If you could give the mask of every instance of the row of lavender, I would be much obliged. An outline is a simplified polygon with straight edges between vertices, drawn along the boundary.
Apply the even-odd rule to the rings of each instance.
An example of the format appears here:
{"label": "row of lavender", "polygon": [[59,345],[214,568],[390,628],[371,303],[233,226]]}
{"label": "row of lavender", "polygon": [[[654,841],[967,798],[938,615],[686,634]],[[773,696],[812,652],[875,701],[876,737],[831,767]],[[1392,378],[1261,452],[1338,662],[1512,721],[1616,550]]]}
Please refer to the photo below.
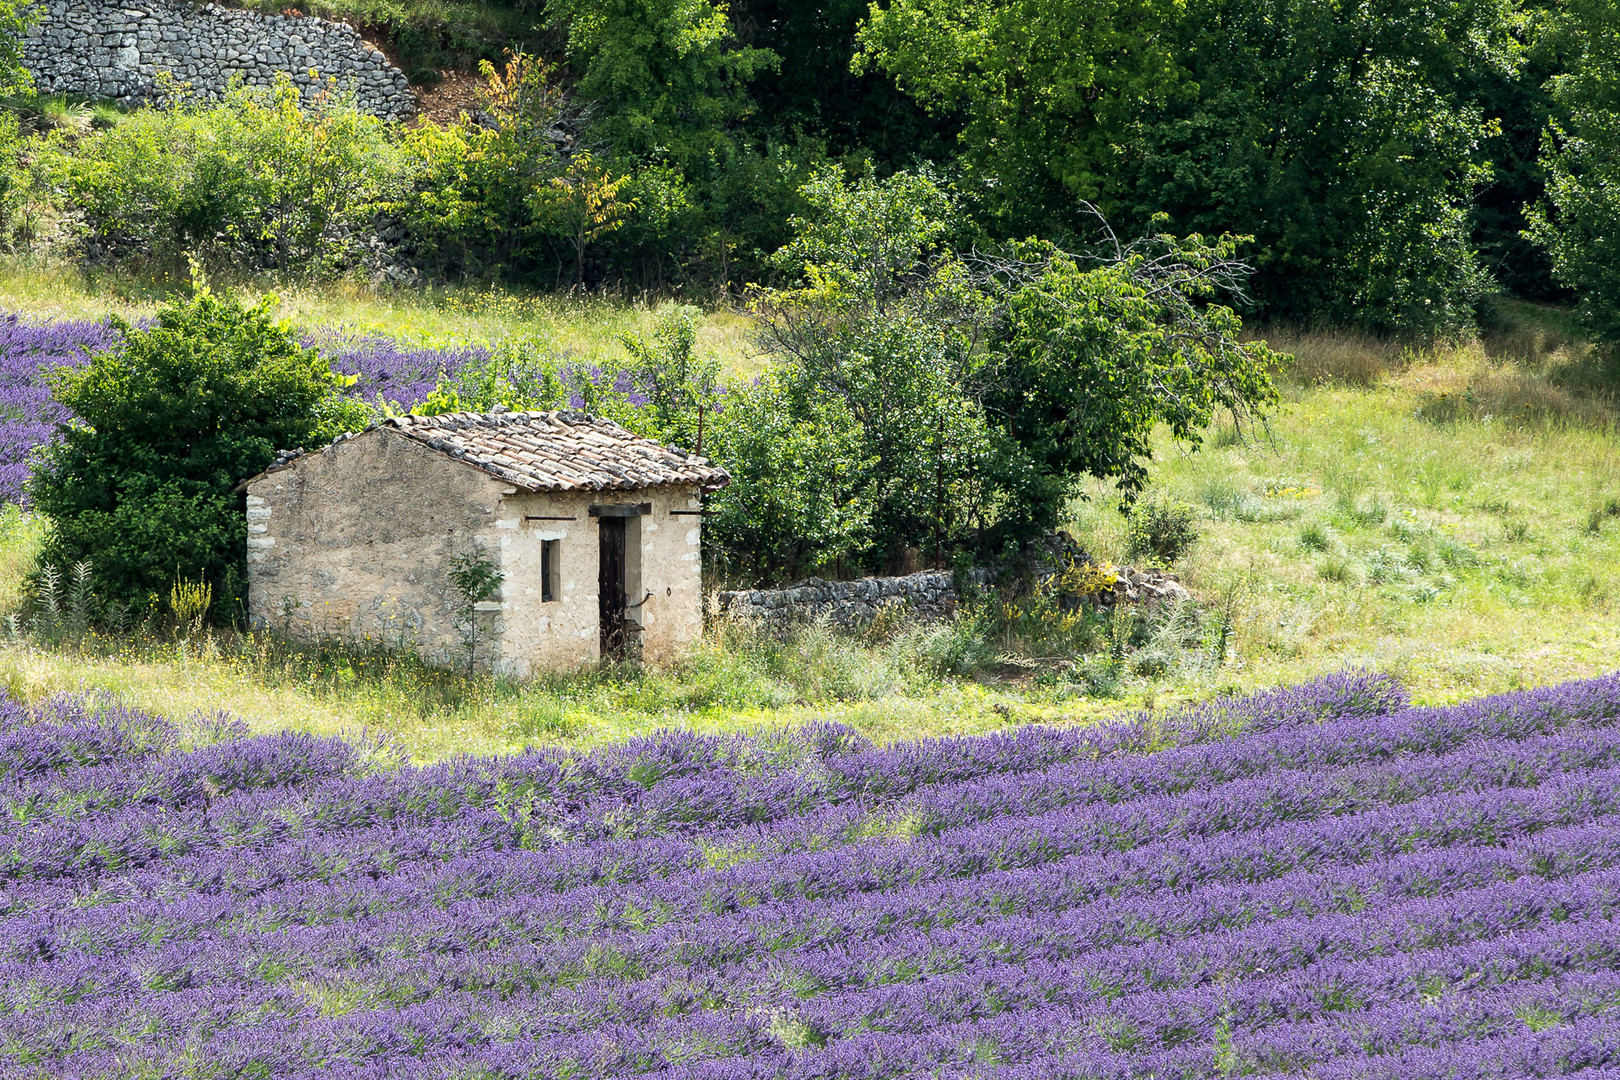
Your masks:
{"label": "row of lavender", "polygon": [[[49,442],[56,425],[66,418],[64,410],[52,400],[48,374],[57,367],[81,365],[88,356],[117,344],[118,332],[106,321],[28,322],[13,314],[0,320],[0,503],[22,502],[30,457]],[[487,350],[472,346],[456,349],[437,349],[403,346],[385,337],[328,332],[311,333],[304,344],[319,350],[339,370],[358,377],[350,392],[372,402],[380,398],[407,407],[424,400],[442,376],[453,375],[471,362],[487,358]]]}
{"label": "row of lavender", "polygon": [[222,716],[182,724],[66,699],[34,712],[0,700],[0,1076],[555,1077],[1201,1077],[1226,1074],[1344,1077],[1607,1076],[1620,1059],[1620,676],[1438,709],[1413,709],[1387,679],[1354,675],[1090,730],[1048,728],[875,747],[844,727],[817,724],[754,740],[669,733],[576,757],[555,750],[407,768],[383,744],[288,734],[250,739]]}

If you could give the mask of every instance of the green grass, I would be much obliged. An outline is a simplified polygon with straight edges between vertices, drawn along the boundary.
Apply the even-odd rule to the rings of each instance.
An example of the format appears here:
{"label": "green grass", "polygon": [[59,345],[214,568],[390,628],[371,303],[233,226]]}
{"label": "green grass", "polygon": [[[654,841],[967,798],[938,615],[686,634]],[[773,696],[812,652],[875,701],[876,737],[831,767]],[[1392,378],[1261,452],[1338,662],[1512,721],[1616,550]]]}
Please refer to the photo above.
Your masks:
{"label": "green grass", "polygon": [[[250,301],[268,293],[278,298],[277,314],[302,329],[345,328],[361,333],[378,333],[414,344],[434,347],[518,341],[532,348],[589,361],[624,355],[619,335],[654,331],[658,299],[518,292],[477,287],[443,287],[411,292],[378,292],[347,281],[313,286],[250,280],[224,289]],[[100,318],[113,313],[132,320],[153,314],[176,290],[189,286],[187,279],[112,271],[86,271],[56,261],[0,260],[0,307],[40,319]],[[761,368],[749,342],[749,320],[738,312],[707,311],[699,328],[699,347],[716,355],[733,374],[752,375]]]}
{"label": "green grass", "polygon": [[[1097,621],[1038,627],[1065,648],[1085,639],[1102,665],[1117,641],[1132,641],[1124,667],[1105,679],[1090,668],[965,664],[972,675],[952,675],[954,654],[1019,649],[1020,641],[963,641],[967,628],[901,631],[864,643],[816,629],[781,643],[732,629],[712,635],[675,667],[640,674],[600,670],[523,685],[436,673],[404,658],[205,642],[94,643],[79,652],[0,641],[0,683],[32,697],[63,691],[103,691],[174,715],[223,707],[261,730],[353,731],[365,725],[395,733],[421,761],[460,751],[497,752],[537,741],[590,745],[668,724],[718,732],[821,719],[842,720],[877,738],[987,731],[1030,720],[1062,722],[1301,679],[1354,664],[1397,673],[1423,703],[1612,671],[1620,658],[1620,449],[1608,362],[1575,339],[1562,311],[1503,303],[1489,334],[1458,346],[1418,351],[1347,334],[1272,334],[1274,343],[1299,354],[1267,430],[1246,433],[1217,422],[1198,453],[1183,453],[1160,435],[1153,474],[1158,494],[1196,507],[1199,539],[1175,567],[1205,606],[1204,626],[1129,627]],[[395,295],[338,287],[284,290],[283,313],[305,327],[339,324],[434,344],[521,338],[584,357],[608,356],[623,331],[649,329],[654,305],[616,299],[531,296],[458,289]],[[0,306],[38,316],[141,315],[159,302],[161,283],[16,265],[0,269]],[[1129,533],[1110,488],[1097,484],[1074,506],[1071,529],[1094,554],[1124,562]],[[38,523],[14,512],[0,519],[0,606],[14,601],[40,535]],[[757,372],[744,318],[722,311],[705,316],[704,340],[736,375]],[[1231,615],[1224,663],[1209,645],[1217,610]]]}
{"label": "green grass", "polygon": [[[1202,507],[1201,543],[1182,567],[1188,587],[1205,596],[1237,592],[1237,680],[1246,684],[1292,681],[1326,668],[1359,663],[1398,673],[1421,700],[1440,701],[1611,670],[1620,665],[1620,455],[1612,398],[1568,389],[1569,375],[1596,363],[1589,351],[1568,339],[1535,355],[1516,355],[1504,341],[1531,339],[1534,327],[1439,352],[1407,352],[1340,334],[1283,341],[1303,356],[1301,381],[1290,381],[1269,429],[1243,441],[1220,439],[1190,455],[1161,442],[1155,487]],[[1123,553],[1127,534],[1110,493],[1098,486],[1093,501],[1076,505],[1076,533],[1104,557]]]}
{"label": "green grass", "polygon": [[292,649],[271,641],[240,641],[229,634],[186,641],[96,638],[46,649],[23,638],[0,641],[0,685],[32,701],[62,692],[99,693],[174,717],[222,709],[244,718],[256,732],[292,728],[327,734],[382,730],[398,738],[416,760],[432,760],[457,752],[494,753],[547,742],[589,747],[672,725],[713,732],[760,730],[816,719],[841,720],[882,741],[919,734],[984,732],[1035,719],[1057,720],[1117,711],[1121,701],[1088,697],[1076,687],[998,684],[941,677],[934,658],[954,631],[948,628],[913,628],[884,641],[866,642],[813,626],[783,643],[736,626],[715,631],[674,666],[644,672],[601,668],[525,683],[430,670],[410,657],[359,654],[349,649]]}

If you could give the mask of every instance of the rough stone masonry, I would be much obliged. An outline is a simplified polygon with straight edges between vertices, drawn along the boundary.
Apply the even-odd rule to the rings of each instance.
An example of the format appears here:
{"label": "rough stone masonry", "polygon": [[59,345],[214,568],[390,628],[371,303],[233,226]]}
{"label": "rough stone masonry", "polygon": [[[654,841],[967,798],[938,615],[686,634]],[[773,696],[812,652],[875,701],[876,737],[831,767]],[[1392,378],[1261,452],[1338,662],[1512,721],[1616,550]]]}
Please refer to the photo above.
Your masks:
{"label": "rough stone masonry", "polygon": [[[852,581],[832,581],[810,578],[781,589],[763,589],[720,592],[716,600],[721,614],[777,630],[820,619],[845,630],[868,625],[883,609],[893,607],[908,619],[923,622],[941,622],[954,616],[960,601],[951,571],[926,571],[904,576],[864,578]],[[1114,569],[1112,587],[1085,599],[1099,606],[1110,607],[1117,603],[1139,604],[1147,609],[1193,601],[1191,595],[1175,576],[1155,567],[1141,570],[1125,567]],[[990,583],[992,577],[983,569],[972,571],[974,584],[982,587]]]}
{"label": "rough stone masonry", "polygon": [[352,93],[357,107],[373,115],[396,120],[412,113],[416,104],[405,75],[347,24],[298,15],[268,15],[207,5],[143,0],[135,4],[108,3],[103,0],[44,0],[41,19],[30,30],[23,47],[24,62],[40,91],[114,100],[126,106],[151,101],[165,72],[203,98],[216,98],[234,77],[251,86],[271,86],[279,73],[287,73],[308,97],[334,79],[340,92]]}

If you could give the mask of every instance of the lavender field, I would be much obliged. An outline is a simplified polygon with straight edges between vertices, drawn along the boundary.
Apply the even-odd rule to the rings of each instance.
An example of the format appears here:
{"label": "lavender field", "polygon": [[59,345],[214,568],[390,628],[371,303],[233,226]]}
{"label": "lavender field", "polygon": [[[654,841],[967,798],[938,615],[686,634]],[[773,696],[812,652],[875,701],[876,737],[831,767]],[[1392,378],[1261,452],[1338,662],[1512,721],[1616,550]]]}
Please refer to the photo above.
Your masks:
{"label": "lavender field", "polygon": [[[82,364],[88,356],[119,344],[119,332],[106,320],[35,322],[12,315],[0,317],[0,504],[22,502],[31,457],[50,441],[55,425],[68,418],[51,397],[48,374],[54,369]],[[384,400],[407,408],[424,399],[441,376],[453,375],[471,362],[486,358],[489,352],[478,346],[444,349],[406,346],[385,337],[324,329],[306,333],[304,343],[329,359],[334,369],[358,377],[348,392],[369,402]]]}
{"label": "lavender field", "polygon": [[1301,1075],[1327,1078],[1615,1075],[1620,1050],[1620,676],[1435,708],[1409,708],[1401,688],[1383,677],[1341,674],[1290,689],[1087,729],[1023,728],[992,736],[871,745],[847,728],[815,724],[756,739],[665,733],[576,757],[554,750],[409,768],[380,743],[288,734],[248,738],[225,717],[182,723],[63,699],[35,712],[3,702],[5,948],[0,1073],[6,1077],[1170,1077]]}

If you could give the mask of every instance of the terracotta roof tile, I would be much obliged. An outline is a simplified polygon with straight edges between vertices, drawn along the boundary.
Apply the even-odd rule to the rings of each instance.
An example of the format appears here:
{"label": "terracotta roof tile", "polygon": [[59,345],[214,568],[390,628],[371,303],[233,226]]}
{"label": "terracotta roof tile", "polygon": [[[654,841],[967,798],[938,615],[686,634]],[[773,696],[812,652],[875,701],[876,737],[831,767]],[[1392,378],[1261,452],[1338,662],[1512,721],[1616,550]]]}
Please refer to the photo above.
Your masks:
{"label": "terracotta roof tile", "polygon": [[381,424],[529,491],[621,490],[670,485],[724,486],[729,474],[702,458],[638,436],[612,421],[577,411],[454,413],[437,416],[402,416],[386,418]]}

